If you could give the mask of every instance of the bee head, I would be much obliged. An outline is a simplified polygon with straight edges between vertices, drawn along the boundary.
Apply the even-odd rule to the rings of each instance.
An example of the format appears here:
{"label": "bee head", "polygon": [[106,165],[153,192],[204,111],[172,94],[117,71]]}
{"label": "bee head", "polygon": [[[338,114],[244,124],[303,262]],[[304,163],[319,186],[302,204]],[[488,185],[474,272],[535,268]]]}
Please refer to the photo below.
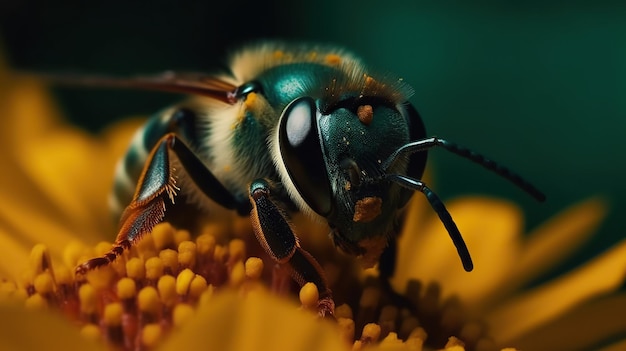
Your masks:
{"label": "bee head", "polygon": [[333,104],[328,104],[322,99],[307,97],[296,98],[284,108],[278,127],[278,144],[282,161],[288,177],[285,183],[301,209],[314,213],[324,218],[332,229],[334,243],[345,252],[362,257],[365,266],[371,266],[376,263],[390,236],[394,234],[394,223],[399,209],[406,204],[411,193],[385,177],[387,173],[405,174],[410,169],[417,169],[421,175],[426,159],[425,153],[415,154],[395,161],[388,170],[382,164],[398,149],[414,138],[417,130],[410,125],[418,123],[418,133],[423,134],[422,121],[411,114],[415,110],[407,103],[397,104],[383,98],[357,95],[345,96]]}

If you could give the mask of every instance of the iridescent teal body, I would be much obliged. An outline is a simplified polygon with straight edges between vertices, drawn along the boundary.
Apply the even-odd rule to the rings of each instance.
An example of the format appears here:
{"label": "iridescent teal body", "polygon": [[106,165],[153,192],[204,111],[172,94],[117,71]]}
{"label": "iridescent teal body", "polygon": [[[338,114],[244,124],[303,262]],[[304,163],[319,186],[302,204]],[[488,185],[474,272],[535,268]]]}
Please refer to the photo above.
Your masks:
{"label": "iridescent teal body", "polygon": [[[364,255],[368,249],[358,245],[365,239],[376,239],[376,248],[367,259],[369,265],[373,264],[390,236],[395,235],[393,226],[399,209],[403,207],[412,192],[382,178],[380,163],[399,147],[411,140],[425,136],[421,120],[411,121],[405,107],[411,91],[401,80],[374,76],[356,58],[340,49],[323,47],[293,47],[280,44],[264,44],[246,49],[234,56],[230,72],[219,77],[238,86],[250,85],[241,100],[232,106],[201,97],[194,97],[153,116],[137,134],[124,160],[118,168],[115,188],[111,203],[118,212],[131,200],[144,163],[160,136],[168,132],[178,133],[200,157],[207,167],[229,191],[243,202],[247,201],[249,184],[256,179],[266,179],[273,185],[272,197],[288,210],[301,210],[312,216],[328,222],[337,245],[354,254]],[[296,99],[304,96],[312,98],[320,112],[319,132],[324,164],[314,164],[327,175],[329,188],[332,195],[332,211],[320,214],[311,208],[290,175],[282,159],[277,134],[279,121],[287,105]],[[365,197],[374,197],[382,200],[381,212],[368,222],[354,220],[356,202]],[[364,105],[374,105],[374,118],[367,124],[360,121],[352,106],[345,105],[346,101],[359,103],[360,98]],[[360,185],[355,183],[340,162],[351,159],[360,169]],[[195,115],[192,128],[173,122],[182,109]],[[179,186],[182,192],[201,200],[194,187],[185,183],[185,174],[179,174]],[[394,165],[393,172],[406,173],[409,157],[405,157]],[[423,170],[426,157],[425,153],[414,157],[414,168]]]}
{"label": "iridescent teal body", "polygon": [[402,210],[415,190],[422,193],[440,218],[456,247],[466,271],[472,270],[473,263],[459,230],[441,200],[421,181],[429,149],[439,147],[475,162],[507,179],[541,201],[546,197],[518,175],[477,153],[437,137],[427,138],[422,119],[408,100],[412,92],[401,80],[371,72],[354,56],[338,48],[284,45],[279,43],[264,43],[239,51],[231,59],[230,72],[208,76],[187,76],[167,75],[156,80],[145,79],[127,81],[101,80],[106,84],[190,93],[194,96],[153,116],[136,135],[118,168],[111,204],[119,213],[127,204],[116,243],[109,253],[89,261],[77,268],[81,272],[109,263],[161,220],[179,191],[186,194],[186,199],[203,204],[209,199],[224,207],[250,216],[259,242],[276,262],[289,264],[300,285],[312,280],[321,287],[328,301],[331,295],[320,266],[298,243],[297,236],[285,216],[294,211],[301,211],[314,219],[328,224],[330,236],[337,247],[360,258],[365,267],[375,266],[384,251],[389,253],[379,267],[383,276],[392,275],[395,239]]}

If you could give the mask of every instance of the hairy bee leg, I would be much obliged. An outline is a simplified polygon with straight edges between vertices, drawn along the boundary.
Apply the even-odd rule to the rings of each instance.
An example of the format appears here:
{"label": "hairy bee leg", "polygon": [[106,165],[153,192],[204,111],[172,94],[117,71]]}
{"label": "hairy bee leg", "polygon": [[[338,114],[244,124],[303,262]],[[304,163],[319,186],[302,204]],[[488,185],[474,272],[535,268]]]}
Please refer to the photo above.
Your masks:
{"label": "hairy bee leg", "polygon": [[255,234],[259,242],[266,252],[279,264],[286,264],[290,268],[293,279],[301,286],[309,282],[316,284],[319,292],[318,312],[320,316],[334,316],[334,302],[324,273],[320,265],[310,253],[300,247],[298,239],[280,208],[270,199],[270,185],[264,180],[256,180],[250,186],[250,198],[252,205],[251,217]]}
{"label": "hairy bee leg", "polygon": [[187,145],[175,133],[169,133],[162,137],[153,149],[144,168],[132,201],[124,211],[120,221],[120,228],[115,242],[110,251],[99,257],[91,259],[77,266],[75,271],[77,275],[83,275],[90,270],[110,263],[114,260],[146,233],[151,231],[154,226],[162,221],[166,208],[167,198],[173,203],[178,190],[170,157],[170,151],[177,157],[185,171],[200,190],[206,195],[225,207],[232,209],[249,207],[249,204],[241,205],[235,198],[214,176]]}

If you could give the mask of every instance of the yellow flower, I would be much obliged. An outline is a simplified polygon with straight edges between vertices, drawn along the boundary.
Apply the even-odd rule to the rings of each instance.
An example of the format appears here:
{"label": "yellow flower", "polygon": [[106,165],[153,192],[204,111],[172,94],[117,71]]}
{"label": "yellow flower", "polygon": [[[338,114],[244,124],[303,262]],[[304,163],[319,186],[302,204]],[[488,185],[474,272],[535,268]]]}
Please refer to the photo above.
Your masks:
{"label": "yellow flower", "polygon": [[[424,340],[450,350],[474,349],[489,350],[499,346],[512,346],[530,350],[553,349],[578,349],[612,337],[623,336],[626,326],[618,317],[626,304],[624,294],[610,294],[622,283],[626,257],[626,242],[619,245],[601,257],[567,275],[527,291],[519,289],[532,278],[562,260],[592,234],[606,211],[601,200],[593,199],[573,207],[535,231],[528,239],[522,239],[522,216],[516,206],[504,201],[474,197],[447,203],[465,238],[476,262],[474,272],[465,274],[441,224],[420,196],[412,200],[399,247],[398,269],[391,285],[418,308],[416,313],[407,313],[365,275],[355,274],[341,284],[343,278],[353,273],[353,260],[336,253],[324,235],[302,237],[316,255],[330,260],[325,264],[330,280],[341,286],[335,293],[338,303],[351,302],[337,307],[337,324],[319,320],[306,308],[315,301],[305,286],[301,291],[299,309],[296,297],[271,293],[260,275],[268,270],[246,250],[244,241],[237,239],[218,245],[204,233],[192,242],[188,233],[163,225],[138,247],[106,268],[89,274],[86,281],[74,282],[71,269],[87,253],[101,251],[115,230],[106,206],[115,161],[122,155],[139,119],[118,123],[97,137],[64,123],[40,83],[33,79],[12,77],[0,64],[0,113],[5,127],[0,129],[0,160],[4,168],[0,180],[0,280],[0,349],[96,350],[143,347],[159,350],[186,349],[253,350],[265,349],[341,350],[365,348],[391,350],[421,350]],[[169,266],[168,261],[174,254],[176,264],[197,267],[202,245],[207,245],[213,267],[222,285],[213,289],[203,276],[181,266]],[[210,233],[247,231],[239,222],[209,226]],[[178,271],[172,276],[163,273],[169,269]]]}

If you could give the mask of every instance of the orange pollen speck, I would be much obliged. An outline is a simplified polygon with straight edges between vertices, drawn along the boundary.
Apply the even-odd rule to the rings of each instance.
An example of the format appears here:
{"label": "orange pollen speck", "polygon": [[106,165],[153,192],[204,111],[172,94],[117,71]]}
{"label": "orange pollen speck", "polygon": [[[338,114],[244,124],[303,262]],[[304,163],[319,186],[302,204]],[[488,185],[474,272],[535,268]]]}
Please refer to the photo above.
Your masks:
{"label": "orange pollen speck", "polygon": [[362,222],[366,223],[371,221],[380,215],[381,211],[382,203],[382,199],[378,197],[364,197],[356,202],[354,210],[353,222]]}
{"label": "orange pollen speck", "polygon": [[357,115],[359,119],[359,121],[365,125],[370,125],[371,121],[372,123],[374,112],[373,114],[373,109],[371,105],[362,105],[357,108]]}
{"label": "orange pollen speck", "polygon": [[335,54],[327,54],[325,58],[325,62],[330,65],[336,65],[340,64],[342,59],[341,58],[339,55]]}

